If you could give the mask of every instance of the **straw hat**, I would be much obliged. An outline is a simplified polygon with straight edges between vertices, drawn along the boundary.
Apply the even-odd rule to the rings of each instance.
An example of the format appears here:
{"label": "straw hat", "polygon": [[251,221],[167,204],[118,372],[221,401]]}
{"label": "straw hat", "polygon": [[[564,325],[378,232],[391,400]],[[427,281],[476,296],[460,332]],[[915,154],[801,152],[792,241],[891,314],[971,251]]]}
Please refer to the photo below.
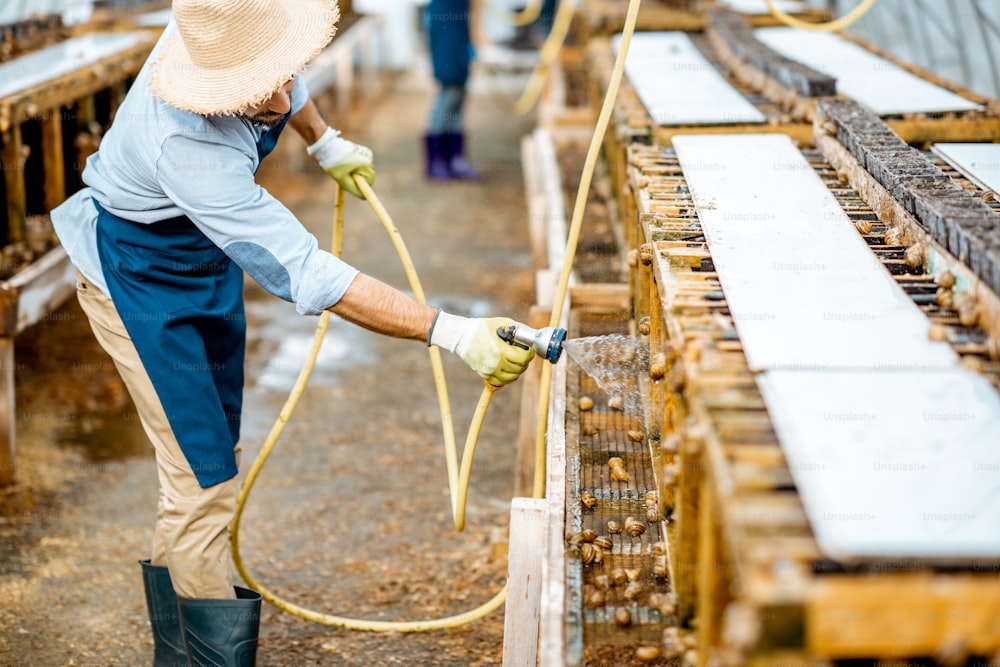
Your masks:
{"label": "straw hat", "polygon": [[328,44],[334,34],[339,12],[336,0],[173,0],[172,11],[179,32],[168,39],[152,68],[149,84],[153,94],[176,108],[202,114],[234,114],[265,101],[299,71]]}

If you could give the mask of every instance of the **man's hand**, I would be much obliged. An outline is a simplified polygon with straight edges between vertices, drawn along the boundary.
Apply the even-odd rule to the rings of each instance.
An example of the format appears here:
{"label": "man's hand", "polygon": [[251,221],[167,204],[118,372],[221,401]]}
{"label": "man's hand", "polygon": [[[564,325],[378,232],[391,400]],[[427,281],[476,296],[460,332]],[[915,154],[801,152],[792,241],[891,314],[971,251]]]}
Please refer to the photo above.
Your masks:
{"label": "man's hand", "polygon": [[360,175],[369,185],[373,184],[374,178],[373,154],[370,149],[362,145],[351,142],[340,137],[339,132],[328,127],[325,133],[313,144],[307,148],[307,153],[313,156],[328,175],[336,181],[340,187],[358,198],[365,199],[354,179],[355,174]]}
{"label": "man's hand", "polygon": [[526,370],[536,351],[509,344],[497,336],[497,329],[521,325],[512,319],[500,317],[492,318],[467,318],[439,312],[431,328],[428,345],[436,345],[456,354],[492,386],[501,387],[515,381]]}

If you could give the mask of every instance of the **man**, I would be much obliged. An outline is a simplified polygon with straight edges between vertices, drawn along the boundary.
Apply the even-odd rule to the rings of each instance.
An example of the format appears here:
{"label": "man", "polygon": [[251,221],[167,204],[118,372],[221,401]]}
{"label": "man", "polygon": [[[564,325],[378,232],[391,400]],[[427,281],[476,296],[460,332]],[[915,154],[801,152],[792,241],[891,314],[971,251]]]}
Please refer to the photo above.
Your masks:
{"label": "man", "polygon": [[331,39],[339,16],[335,0],[173,0],[173,19],[123,102],[111,128],[81,174],[87,186],[51,213],[60,239],[78,270],[78,297],[96,336],[121,373],[156,452],[160,498],[150,560],[140,561],[155,644],[154,665],[254,665],[261,598],[255,591],[233,586],[227,535],[235,507],[245,340],[242,281],[244,271],[275,295],[295,303],[300,314],[315,315],[327,309],[348,321],[384,335],[426,341],[452,351],[495,387],[515,381],[534,353],[501,342],[495,329],[517,323],[505,318],[471,319],[440,312],[362,273],[323,250],[286,208],[254,182],[254,173],[287,123],[307,141],[308,151],[343,189],[362,197],[353,176],[374,180],[371,150],[343,139],[322,120],[298,73]]}

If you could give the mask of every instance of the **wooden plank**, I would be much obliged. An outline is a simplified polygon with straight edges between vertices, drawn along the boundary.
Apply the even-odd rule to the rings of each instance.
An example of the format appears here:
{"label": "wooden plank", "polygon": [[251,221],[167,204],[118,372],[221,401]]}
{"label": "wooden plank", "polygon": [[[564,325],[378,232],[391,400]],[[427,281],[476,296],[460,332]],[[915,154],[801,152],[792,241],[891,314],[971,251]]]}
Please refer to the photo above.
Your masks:
{"label": "wooden plank", "polygon": [[61,109],[54,109],[44,116],[41,124],[42,128],[42,145],[45,183],[44,188],[45,206],[47,211],[51,211],[65,200],[66,196],[65,179],[65,167],[63,147],[62,120]]}
{"label": "wooden plank", "polygon": [[567,412],[566,397],[567,363],[561,363],[552,367],[552,376],[548,415],[546,469],[546,522],[545,561],[542,576],[538,662],[541,667],[566,667],[567,636],[565,624],[566,604],[566,551],[565,544],[566,518],[566,427],[565,420]]}
{"label": "wooden plank", "polygon": [[890,658],[951,655],[957,650],[960,655],[995,655],[1000,648],[1000,587],[999,566],[984,566],[980,573],[958,574],[900,573],[864,576],[826,576],[813,581],[807,605],[806,639],[809,652],[833,658],[867,656]]}
{"label": "wooden plank", "polygon": [[502,664],[506,667],[524,667],[537,665],[537,646],[539,626],[539,605],[541,594],[542,557],[544,552],[546,503],[544,499],[514,497],[511,504],[508,573],[508,589],[506,601],[504,623],[504,638]]}
{"label": "wooden plank", "polygon": [[[514,496],[529,497],[534,494],[534,471],[536,458],[538,405],[542,364],[548,362],[536,361],[523,373],[519,382],[521,394],[518,435],[515,462]],[[534,306],[530,309],[527,321],[528,326],[537,329],[548,325],[551,315],[551,309],[538,306]]]}
{"label": "wooden plank", "polygon": [[622,283],[586,283],[573,286],[569,291],[571,307],[575,309],[617,312],[627,313],[629,308],[629,285]]}
{"label": "wooden plank", "polygon": [[25,187],[23,147],[20,124],[15,124],[5,131],[0,139],[0,165],[3,169],[6,191],[6,208],[8,225],[6,243],[13,243],[25,240],[26,234],[25,220],[26,214],[26,191]]}
{"label": "wooden plank", "polygon": [[14,352],[14,338],[10,336],[0,336],[0,487],[12,485],[15,480],[16,459],[15,418],[15,399],[14,376],[15,363]]}
{"label": "wooden plank", "polygon": [[75,278],[76,270],[71,263],[63,246],[57,246],[35,261],[27,268],[10,279],[4,286],[8,290],[13,290],[17,297],[17,317],[15,325],[18,333],[41,320],[46,314],[51,313],[75,293]]}

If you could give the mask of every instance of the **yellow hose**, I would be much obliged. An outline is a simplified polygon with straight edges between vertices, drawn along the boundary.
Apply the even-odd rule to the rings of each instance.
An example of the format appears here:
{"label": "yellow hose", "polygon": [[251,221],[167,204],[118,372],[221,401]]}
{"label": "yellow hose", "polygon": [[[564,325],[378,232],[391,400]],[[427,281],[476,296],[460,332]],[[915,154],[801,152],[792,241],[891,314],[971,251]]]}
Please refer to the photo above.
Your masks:
{"label": "yellow hose", "polygon": [[513,112],[518,115],[523,115],[532,109],[537,101],[548,74],[549,69],[556,59],[569,31],[578,0],[562,0],[559,5],[553,22],[553,26],[540,51],[539,60],[518,100],[513,104]]}
{"label": "yellow hose", "polygon": [[[329,312],[324,312],[320,318],[309,355],[276,421],[251,467],[241,488],[230,533],[230,547],[235,566],[246,583],[261,594],[268,603],[291,614],[317,623],[361,631],[419,632],[456,627],[486,616],[506,602],[507,584],[488,601],[476,608],[453,616],[421,621],[379,621],[349,618],[313,611],[281,598],[254,579],[243,562],[239,549],[239,527],[245,504],[263,466],[272,451],[299,399],[314,366],[329,320]],[[607,128],[621,79],[641,0],[630,0],[618,54],[584,165],[567,242],[567,250],[558,285],[550,326],[558,326],[568,286],[585,205],[604,134]],[[457,530],[463,530],[465,507],[472,460],[482,423],[495,388],[485,382],[469,431],[459,472],[450,410],[439,351],[436,347],[428,347],[441,409],[446,449],[446,459],[454,522]],[[416,300],[426,302],[411,260],[398,231],[371,187],[360,177],[354,179],[388,233],[399,255]],[[545,438],[551,371],[550,364],[543,364],[539,403],[539,436],[536,442],[534,497],[544,496]],[[344,194],[338,187],[332,251],[340,255],[342,242]],[[574,0],[560,4],[560,13],[567,6],[576,4]]]}
{"label": "yellow hose", "polygon": [[864,0],[847,14],[840,18],[825,22],[814,22],[804,21],[785,12],[775,5],[774,0],[765,0],[772,14],[786,25],[797,28],[816,31],[835,31],[843,29],[853,24],[868,12],[878,0]]}

